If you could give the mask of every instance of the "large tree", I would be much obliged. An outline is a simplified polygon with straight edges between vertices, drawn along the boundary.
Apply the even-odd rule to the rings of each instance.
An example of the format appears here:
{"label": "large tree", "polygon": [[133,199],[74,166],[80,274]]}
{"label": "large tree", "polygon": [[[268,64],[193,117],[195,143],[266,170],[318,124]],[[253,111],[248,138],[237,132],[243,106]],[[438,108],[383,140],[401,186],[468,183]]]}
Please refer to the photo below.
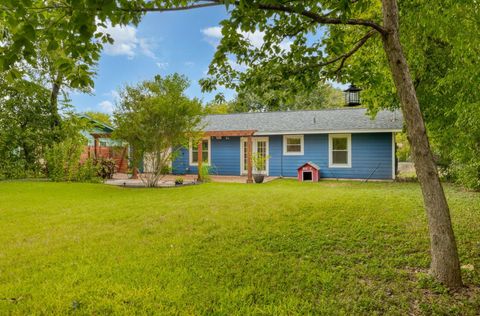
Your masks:
{"label": "large tree", "polygon": [[[93,87],[93,77],[103,44],[114,40],[102,30],[106,27],[106,15],[87,6],[88,1],[70,1],[68,7],[58,10],[64,6],[63,1],[19,0],[4,0],[0,5],[0,71],[7,82],[12,82],[21,78],[41,85],[48,89],[50,94],[49,100],[43,105],[50,113],[49,123],[52,129],[57,132],[57,141],[61,138],[61,101],[67,101],[68,92],[75,90],[90,92]],[[115,21],[122,18],[120,14],[115,14],[111,19]],[[107,11],[109,1],[104,1],[104,6]]]}
{"label": "large tree", "polygon": [[[12,12],[20,20],[26,10],[55,10],[77,14],[85,12],[85,23],[82,19],[70,20],[71,28],[78,32],[64,34],[70,36],[81,33],[77,44],[90,42],[95,33],[95,21],[104,22],[109,18],[113,24],[137,23],[143,13],[151,11],[168,11],[217,6],[226,6],[230,16],[221,23],[223,36],[209,70],[210,79],[203,81],[203,87],[208,90],[218,84],[236,88],[239,81],[244,86],[255,86],[260,83],[269,84],[274,89],[281,83],[293,93],[313,86],[324,78],[338,78],[345,81],[351,79],[381,83],[378,76],[389,77],[397,96],[392,96],[392,89],[384,91],[393,102],[381,106],[394,107],[394,100],[398,100],[404,116],[408,136],[411,143],[413,158],[422,190],[429,226],[431,245],[431,272],[440,281],[453,289],[462,285],[459,261],[449,210],[433,157],[419,103],[400,35],[400,23],[401,13],[396,0],[365,1],[341,0],[310,0],[300,1],[278,0],[210,0],[197,1],[189,0],[119,1],[85,0],[66,2],[53,0],[49,1],[16,1],[10,0],[1,5],[13,11],[23,9],[23,13]],[[371,52],[361,48],[371,41],[377,41],[382,44],[385,67],[383,73],[360,72],[349,68],[349,59],[360,52],[365,55]],[[14,33],[11,42],[15,53],[10,53],[2,45],[1,50],[8,53],[0,55],[0,63],[4,70],[11,69],[14,62],[28,56],[24,48],[33,42],[30,30],[39,25],[35,19],[20,28],[24,31]],[[418,17],[418,24],[427,19],[437,20],[438,33],[447,32],[450,24],[443,25],[445,15],[451,18],[449,9],[458,6],[458,1],[445,0],[442,6],[428,4],[431,15]],[[264,32],[262,47],[253,47],[244,33],[256,31]],[[236,63],[247,67],[247,71],[241,72],[233,67],[230,58],[233,54]],[[292,43],[287,50],[283,44],[285,39],[290,39]],[[376,91],[391,86],[385,83],[377,86]],[[7,18],[7,25],[13,26],[17,21]],[[45,34],[52,33],[44,25],[40,25]],[[350,34],[362,34],[352,42]],[[344,69],[349,70],[347,76],[341,75]],[[362,68],[369,70],[369,62]],[[473,2],[472,11],[478,12]],[[475,14],[473,24],[479,20]],[[366,101],[377,102],[372,97]]]}
{"label": "large tree", "polygon": [[158,75],[152,80],[148,80],[132,86],[126,86],[120,93],[120,98],[113,116],[116,127],[114,135],[119,138],[127,141],[133,150],[133,165],[138,165],[140,159],[143,159],[144,163],[149,168],[140,177],[147,187],[155,187],[160,179],[168,172],[168,167],[178,153],[180,147],[188,145],[192,138],[196,138],[202,111],[201,103],[196,99],[190,99],[184,94],[189,85],[189,81],[184,76],[173,74],[163,78]]}
{"label": "large tree", "polygon": [[[458,1],[440,0],[434,5],[428,1],[418,0],[400,1],[399,8],[401,15],[400,24],[402,44],[409,63],[410,71],[435,156],[443,174],[471,189],[480,189],[480,111],[480,90],[477,85],[479,69],[477,62],[480,37],[473,31],[480,20],[479,6],[470,1]],[[385,105],[395,107],[399,106],[399,99],[395,98],[393,81],[387,74],[389,70],[381,41],[368,41],[362,48],[361,53],[352,55],[341,72],[343,78],[353,80],[364,89],[362,96],[364,102],[373,112]],[[362,36],[361,30],[353,30],[343,25],[330,28],[332,38],[353,41]]]}

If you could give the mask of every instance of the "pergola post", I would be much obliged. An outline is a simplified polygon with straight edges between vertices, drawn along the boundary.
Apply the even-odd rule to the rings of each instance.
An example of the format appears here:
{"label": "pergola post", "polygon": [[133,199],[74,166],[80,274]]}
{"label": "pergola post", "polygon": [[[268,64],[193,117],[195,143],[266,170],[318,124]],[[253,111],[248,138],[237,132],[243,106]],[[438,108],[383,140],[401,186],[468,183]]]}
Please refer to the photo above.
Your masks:
{"label": "pergola post", "polygon": [[203,140],[201,139],[198,144],[197,150],[198,152],[198,156],[197,160],[198,162],[197,175],[198,173],[197,181],[201,181],[203,180],[202,177],[201,172],[203,160]]}
{"label": "pergola post", "polygon": [[247,139],[247,183],[253,183],[252,174],[252,137],[250,134]]}

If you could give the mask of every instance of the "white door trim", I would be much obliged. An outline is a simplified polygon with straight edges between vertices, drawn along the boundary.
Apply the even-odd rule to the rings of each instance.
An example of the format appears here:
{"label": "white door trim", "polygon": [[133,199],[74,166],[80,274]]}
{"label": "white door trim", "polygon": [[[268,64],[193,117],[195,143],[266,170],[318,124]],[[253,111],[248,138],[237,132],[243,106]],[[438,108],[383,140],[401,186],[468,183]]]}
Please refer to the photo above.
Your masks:
{"label": "white door trim", "polygon": [[[247,173],[246,167],[244,164],[244,148],[243,143],[248,141],[248,137],[241,137],[240,140],[240,175],[246,175]],[[267,158],[269,155],[269,137],[252,137],[252,154],[256,152],[257,152],[257,142],[260,141],[265,141],[266,143],[266,152]],[[266,168],[265,175],[268,176],[269,174],[269,159],[267,159],[266,162]],[[255,174],[255,170],[251,170],[254,172]]]}

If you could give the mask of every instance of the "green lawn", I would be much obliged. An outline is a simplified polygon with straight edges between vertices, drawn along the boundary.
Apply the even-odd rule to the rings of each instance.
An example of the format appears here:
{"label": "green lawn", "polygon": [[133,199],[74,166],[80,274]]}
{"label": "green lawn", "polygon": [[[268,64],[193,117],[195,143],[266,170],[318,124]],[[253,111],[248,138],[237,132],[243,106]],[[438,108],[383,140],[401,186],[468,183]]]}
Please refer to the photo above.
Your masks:
{"label": "green lawn", "polygon": [[473,265],[474,269],[462,269],[463,277],[470,289],[452,295],[425,274],[429,264],[427,228],[418,185],[413,183],[373,183],[341,182],[301,183],[291,180],[278,180],[262,185],[228,184],[214,183],[180,188],[160,189],[126,189],[97,184],[83,184],[28,182],[0,182],[0,314],[209,314],[223,315],[268,314],[450,314],[475,315],[480,309],[480,194],[464,192],[455,187],[446,187],[463,265]]}

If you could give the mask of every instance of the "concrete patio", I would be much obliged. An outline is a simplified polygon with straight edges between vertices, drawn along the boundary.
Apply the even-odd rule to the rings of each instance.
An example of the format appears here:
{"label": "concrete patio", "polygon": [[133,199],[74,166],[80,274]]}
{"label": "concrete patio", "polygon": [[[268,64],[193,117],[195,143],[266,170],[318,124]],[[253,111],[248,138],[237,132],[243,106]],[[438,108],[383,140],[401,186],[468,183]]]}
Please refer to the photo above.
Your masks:
{"label": "concrete patio", "polygon": [[[143,187],[145,186],[141,179],[131,179],[130,175],[122,173],[118,173],[114,175],[113,179],[106,180],[105,184],[128,187]],[[167,175],[161,179],[158,183],[157,187],[175,187],[175,179],[182,178],[184,185],[191,185],[196,184],[197,175],[188,174],[190,175]],[[247,183],[247,176],[232,176],[210,175],[211,182],[230,183]],[[279,177],[265,177],[264,183],[266,183],[278,178]]]}

